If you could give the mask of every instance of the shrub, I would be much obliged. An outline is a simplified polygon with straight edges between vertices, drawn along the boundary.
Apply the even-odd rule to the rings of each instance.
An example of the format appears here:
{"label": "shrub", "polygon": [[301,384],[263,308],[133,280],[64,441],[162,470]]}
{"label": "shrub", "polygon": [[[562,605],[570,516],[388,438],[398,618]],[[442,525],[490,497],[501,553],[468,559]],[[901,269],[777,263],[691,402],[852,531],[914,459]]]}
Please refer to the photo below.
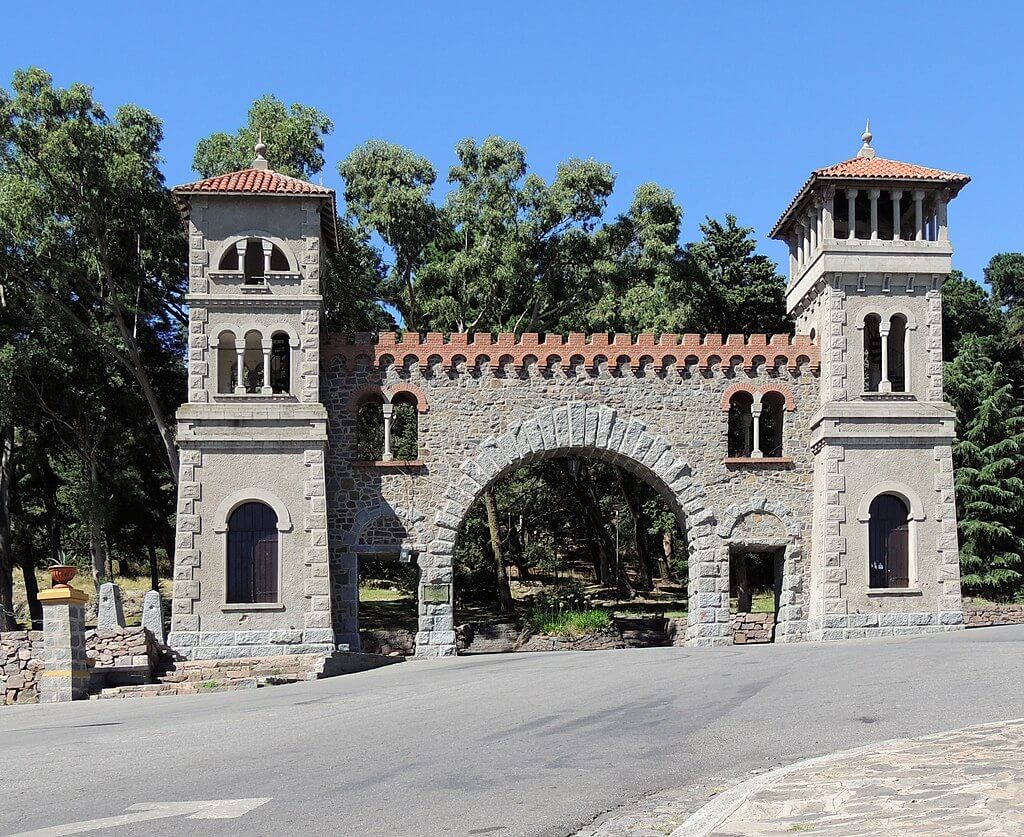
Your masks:
{"label": "shrub", "polygon": [[571,638],[601,632],[609,629],[611,625],[611,617],[607,610],[600,609],[570,610],[554,611],[550,610],[534,609],[527,614],[526,622],[532,632],[539,634],[563,636]]}

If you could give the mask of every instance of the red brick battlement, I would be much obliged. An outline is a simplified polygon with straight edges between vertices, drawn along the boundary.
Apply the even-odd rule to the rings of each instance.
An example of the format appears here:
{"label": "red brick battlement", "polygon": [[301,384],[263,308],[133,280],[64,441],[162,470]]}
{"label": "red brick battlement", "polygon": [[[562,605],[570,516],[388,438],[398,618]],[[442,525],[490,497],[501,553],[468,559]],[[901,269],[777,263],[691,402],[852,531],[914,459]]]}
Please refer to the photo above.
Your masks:
{"label": "red brick battlement", "polygon": [[806,335],[769,335],[666,334],[656,337],[652,334],[594,334],[570,333],[567,338],[556,334],[455,334],[429,333],[425,334],[386,332],[376,337],[366,332],[352,335],[335,334],[330,336],[324,350],[325,360],[340,355],[349,370],[354,370],[360,358],[373,367],[395,363],[401,366],[416,364],[422,369],[438,361],[448,370],[463,362],[473,366],[487,361],[493,365],[512,363],[517,369],[532,362],[546,368],[558,363],[567,366],[581,363],[591,369],[603,360],[616,369],[627,364],[637,372],[646,362],[661,370],[671,365],[683,366],[696,365],[704,372],[717,365],[732,366],[737,359],[748,373],[763,362],[771,368],[786,366],[792,373],[805,363],[813,374],[820,370],[820,347]]}

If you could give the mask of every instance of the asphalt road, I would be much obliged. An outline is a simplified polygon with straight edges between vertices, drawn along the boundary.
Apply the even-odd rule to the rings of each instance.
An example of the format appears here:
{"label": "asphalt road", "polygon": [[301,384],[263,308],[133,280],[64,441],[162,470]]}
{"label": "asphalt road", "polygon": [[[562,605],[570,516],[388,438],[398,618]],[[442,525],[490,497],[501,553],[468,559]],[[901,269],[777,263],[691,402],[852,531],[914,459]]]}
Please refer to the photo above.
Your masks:
{"label": "asphalt road", "polygon": [[184,819],[180,816],[106,829],[99,834],[223,834],[447,835],[568,835],[602,812],[658,789],[683,786],[709,776],[728,776],[875,741],[1024,716],[1024,626],[916,638],[720,649],[662,649],[526,654],[408,663],[325,681],[254,691],[195,696],[0,708],[0,834],[118,815],[138,803],[269,797],[273,799],[237,819]]}

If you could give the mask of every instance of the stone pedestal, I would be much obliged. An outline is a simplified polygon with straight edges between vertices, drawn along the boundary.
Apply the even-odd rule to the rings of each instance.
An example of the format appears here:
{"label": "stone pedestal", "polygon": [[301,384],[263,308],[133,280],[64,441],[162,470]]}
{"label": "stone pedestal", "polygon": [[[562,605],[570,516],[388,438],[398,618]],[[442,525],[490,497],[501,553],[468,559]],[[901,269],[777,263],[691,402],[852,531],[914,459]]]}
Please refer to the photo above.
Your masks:
{"label": "stone pedestal", "polygon": [[161,596],[157,590],[150,590],[145,594],[141,620],[142,626],[148,629],[157,643],[163,646],[166,642],[164,629]]}
{"label": "stone pedestal", "polygon": [[96,629],[109,629],[125,627],[121,592],[118,585],[109,582],[100,585]]}
{"label": "stone pedestal", "polygon": [[59,586],[39,592],[38,597],[44,611],[44,668],[40,682],[40,702],[60,702],[86,698],[89,678],[86,657],[84,606],[89,597],[82,591],[66,586]]}

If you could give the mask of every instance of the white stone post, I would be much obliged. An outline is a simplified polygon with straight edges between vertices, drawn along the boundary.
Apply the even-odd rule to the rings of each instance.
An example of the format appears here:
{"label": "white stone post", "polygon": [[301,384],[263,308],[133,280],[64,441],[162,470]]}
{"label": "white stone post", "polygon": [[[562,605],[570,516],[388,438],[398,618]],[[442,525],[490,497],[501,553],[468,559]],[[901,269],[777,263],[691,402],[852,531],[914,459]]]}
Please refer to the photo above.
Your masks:
{"label": "white stone post", "polygon": [[805,262],[805,235],[804,226],[801,221],[796,221],[796,238],[797,260],[798,267],[802,269]]}
{"label": "white stone post", "polygon": [[389,403],[382,404],[383,422],[383,452],[382,457],[383,461],[392,461],[394,458],[391,448],[391,429],[394,406]]}
{"label": "white stone post", "polygon": [[856,236],[856,200],[858,193],[858,189],[847,189],[846,192],[848,204],[848,218],[849,228],[847,238],[853,240]]}
{"label": "white stone post", "polygon": [[881,193],[879,189],[868,189],[868,195],[870,202],[870,240],[878,240],[878,200]]}
{"label": "white stone post", "polygon": [[271,359],[272,339],[264,339],[261,341],[263,356],[263,384],[260,392],[265,395],[273,394],[273,391],[270,380],[271,370]]}
{"label": "white stone post", "polygon": [[763,458],[763,453],[760,448],[760,417],[762,409],[760,401],[757,401],[752,404],[751,411],[753,422],[753,433],[751,458]]}
{"label": "white stone post", "polygon": [[160,593],[154,589],[145,593],[141,621],[142,626],[150,631],[155,641],[160,645],[165,645],[165,636],[161,597]]}
{"label": "white stone post", "polygon": [[244,375],[244,356],[246,344],[244,339],[235,339],[236,359],[236,381],[235,394],[246,394],[246,389]]}
{"label": "white stone post", "polygon": [[791,280],[795,279],[798,271],[798,252],[796,240],[795,238],[791,237],[787,241],[789,248],[789,268]]}
{"label": "white stone post", "polygon": [[914,190],[913,195],[915,210],[915,240],[919,241],[924,239],[924,219],[923,202],[925,194],[924,190]]}
{"label": "white stone post", "polygon": [[824,239],[835,239],[834,218],[834,199],[835,191],[834,187],[830,186],[825,189],[823,200],[822,215],[823,226],[822,227],[822,235]]}
{"label": "white stone post", "polygon": [[245,262],[245,257],[248,241],[244,239],[236,243],[236,250],[238,258],[238,270],[244,272]]}
{"label": "white stone post", "polygon": [[817,239],[817,225],[815,208],[813,207],[807,211],[807,221],[808,239],[809,243],[808,248],[808,260],[809,262],[816,252],[818,244]]}
{"label": "white stone post", "polygon": [[96,629],[111,629],[122,628],[126,625],[123,609],[121,592],[119,586],[113,583],[107,582],[100,585]]}
{"label": "white stone post", "polygon": [[271,269],[271,257],[273,246],[271,242],[264,240],[262,242],[262,247],[264,259],[264,277],[269,277]]}
{"label": "white stone post", "polygon": [[892,201],[893,217],[893,241],[901,240],[901,214],[900,209],[903,192],[899,190],[894,190],[890,192]]}
{"label": "white stone post", "polygon": [[889,379],[888,348],[888,337],[890,329],[890,322],[881,322],[879,328],[881,343],[881,380],[879,386],[879,392],[887,393],[891,391],[891,383]]}
{"label": "white stone post", "polygon": [[938,198],[936,207],[937,231],[937,240],[944,241],[948,240],[948,231],[947,200],[944,194]]}

